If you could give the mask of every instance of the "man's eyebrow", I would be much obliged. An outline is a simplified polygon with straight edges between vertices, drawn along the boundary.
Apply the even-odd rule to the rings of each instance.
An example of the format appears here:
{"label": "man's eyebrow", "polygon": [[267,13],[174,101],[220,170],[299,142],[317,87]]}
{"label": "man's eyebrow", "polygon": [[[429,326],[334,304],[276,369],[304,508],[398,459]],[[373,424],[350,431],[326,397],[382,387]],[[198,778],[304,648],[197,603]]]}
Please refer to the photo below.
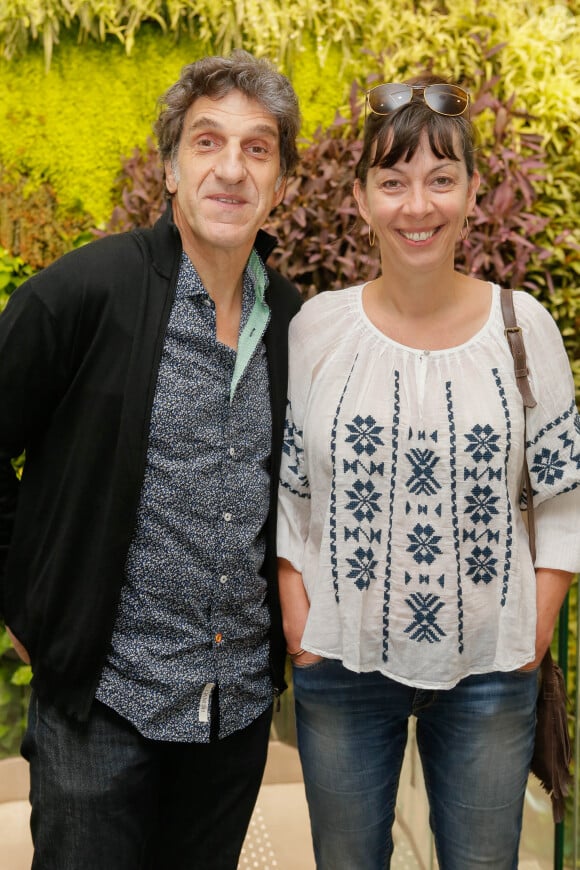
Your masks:
{"label": "man's eyebrow", "polygon": [[[279,135],[278,128],[274,124],[260,123],[248,131],[243,137],[246,138],[258,135],[266,135],[278,139]],[[217,120],[208,116],[201,116],[193,121],[189,127],[189,132],[195,132],[200,129],[208,128],[220,130],[222,126]]]}

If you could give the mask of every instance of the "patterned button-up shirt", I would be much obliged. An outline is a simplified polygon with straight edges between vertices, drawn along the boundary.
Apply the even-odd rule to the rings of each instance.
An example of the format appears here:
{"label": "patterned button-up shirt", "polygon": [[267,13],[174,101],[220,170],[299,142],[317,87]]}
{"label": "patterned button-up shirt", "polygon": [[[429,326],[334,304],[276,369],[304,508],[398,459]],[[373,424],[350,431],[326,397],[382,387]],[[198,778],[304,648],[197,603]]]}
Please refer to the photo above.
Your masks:
{"label": "patterned button-up shirt", "polygon": [[268,512],[271,420],[267,363],[263,338],[270,312],[263,298],[268,278],[259,256],[253,251],[244,274],[242,316],[237,352],[216,340],[215,308],[190,260],[184,253],[161,359],[151,419],[147,463],[135,533],[126,563],[126,576],[107,663],[96,696],[134,724],[149,739],[206,743],[210,738],[213,693],[219,688],[219,737],[223,737],[251,723],[271,703],[272,691],[269,669],[269,616],[266,600],[266,581],[260,574],[265,546],[262,529]]}

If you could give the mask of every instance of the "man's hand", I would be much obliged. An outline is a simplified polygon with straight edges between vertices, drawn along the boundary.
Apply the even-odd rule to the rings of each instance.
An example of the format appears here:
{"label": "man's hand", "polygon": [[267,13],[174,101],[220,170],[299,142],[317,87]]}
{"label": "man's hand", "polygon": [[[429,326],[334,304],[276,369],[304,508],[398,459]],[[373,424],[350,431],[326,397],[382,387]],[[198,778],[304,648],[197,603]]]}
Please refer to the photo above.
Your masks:
{"label": "man's hand", "polygon": [[31,663],[29,654],[27,650],[20,642],[17,638],[12,632],[8,626],[6,626],[6,630],[9,637],[15,650],[20,658],[25,664],[30,665]]}

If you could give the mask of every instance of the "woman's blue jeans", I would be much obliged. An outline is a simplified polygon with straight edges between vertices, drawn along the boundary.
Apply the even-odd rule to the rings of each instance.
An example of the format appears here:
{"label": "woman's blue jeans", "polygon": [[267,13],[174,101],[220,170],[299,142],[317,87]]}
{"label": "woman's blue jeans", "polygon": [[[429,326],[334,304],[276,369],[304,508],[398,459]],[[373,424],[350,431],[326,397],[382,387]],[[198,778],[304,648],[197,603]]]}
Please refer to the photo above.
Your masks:
{"label": "woman's blue jeans", "polygon": [[486,867],[490,870],[516,870],[524,797],[533,747],[538,671],[483,674],[466,678],[450,691],[416,690],[374,672],[358,674],[345,669],[339,661],[325,660],[312,666],[293,669],[299,751],[302,763],[318,870],[383,870],[389,868],[393,849],[392,832],[398,783],[405,749],[409,715],[417,716],[417,740],[430,808],[430,820],[441,870],[469,870]]}

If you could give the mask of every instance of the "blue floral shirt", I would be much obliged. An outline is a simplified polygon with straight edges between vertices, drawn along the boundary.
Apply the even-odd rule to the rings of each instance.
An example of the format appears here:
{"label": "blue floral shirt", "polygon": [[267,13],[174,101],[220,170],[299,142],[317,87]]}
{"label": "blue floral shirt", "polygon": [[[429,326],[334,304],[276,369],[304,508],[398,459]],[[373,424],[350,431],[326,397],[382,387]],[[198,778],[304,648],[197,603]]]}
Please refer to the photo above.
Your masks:
{"label": "blue floral shirt", "polygon": [[183,256],[160,365],[151,418],[147,462],[135,532],[126,563],[126,576],[108,658],[96,696],[131,722],[148,738],[171,741],[208,742],[216,705],[211,700],[219,687],[219,737],[223,737],[251,723],[273,701],[269,668],[269,614],[266,602],[266,581],[260,574],[265,548],[262,530],[268,513],[271,418],[267,362],[262,339],[269,320],[269,310],[263,298],[268,276],[257,254],[252,253],[244,274],[243,307],[237,352],[216,340],[215,308],[189,258]]}

